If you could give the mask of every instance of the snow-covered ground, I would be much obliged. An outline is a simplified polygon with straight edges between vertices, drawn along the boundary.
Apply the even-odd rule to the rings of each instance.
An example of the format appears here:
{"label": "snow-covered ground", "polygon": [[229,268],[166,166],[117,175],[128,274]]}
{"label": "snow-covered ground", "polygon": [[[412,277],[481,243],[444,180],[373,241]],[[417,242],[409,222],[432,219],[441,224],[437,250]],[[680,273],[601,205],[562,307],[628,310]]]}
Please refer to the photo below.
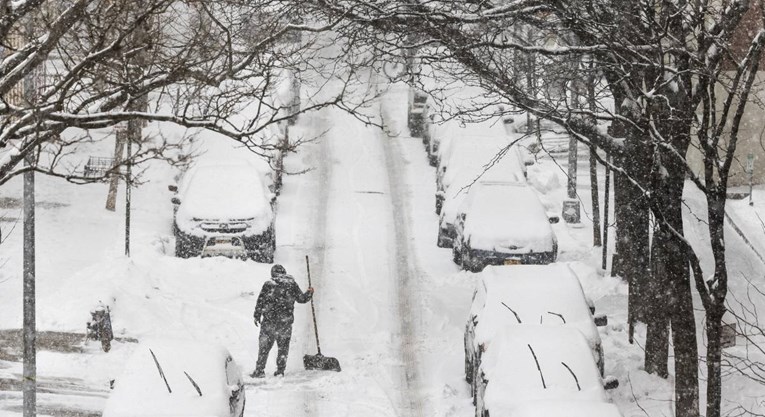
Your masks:
{"label": "snow-covered ground", "polygon": [[[341,361],[341,373],[303,371],[302,354],[316,354],[309,307],[298,305],[286,378],[272,377],[275,351],[270,357],[265,381],[248,380],[246,416],[469,416],[474,413],[468,386],[464,380],[462,338],[476,275],[457,271],[449,250],[436,247],[437,217],[433,211],[435,178],[419,139],[406,136],[406,91],[403,87],[380,85],[388,90],[370,113],[382,116],[386,130],[367,125],[341,111],[328,109],[301,117],[291,134],[321,139],[307,144],[285,161],[290,172],[310,170],[304,174],[286,176],[278,207],[276,262],[283,264],[302,287],[306,288],[305,255],[310,258],[322,352]],[[109,380],[118,378],[135,339],[158,336],[214,341],[225,345],[248,374],[255,366],[258,330],[251,321],[258,289],[268,276],[269,265],[222,258],[178,259],[173,256],[171,193],[166,189],[178,172],[158,162],[150,164],[145,173],[146,182],[133,192],[132,257],[123,256],[123,215],[121,203],[114,214],[103,209],[107,185],[76,186],[38,176],[37,249],[37,329],[84,333],[90,310],[99,303],[110,305],[117,340],[108,354],[101,351],[98,343],[76,339],[70,352],[40,348],[38,359],[40,415],[60,416],[64,410],[79,410],[79,415],[100,415],[109,393]],[[671,415],[672,383],[641,371],[644,329],[638,327],[638,344],[627,343],[626,284],[600,270],[600,248],[592,248],[589,183],[586,163],[580,164],[578,182],[583,212],[582,225],[554,224],[560,247],[559,262],[567,262],[578,274],[586,293],[609,319],[609,325],[601,329],[607,374],[618,377],[622,386],[609,394],[625,416]],[[21,325],[21,182],[19,178],[0,189],[3,240],[0,251],[0,329],[18,329]],[[529,169],[530,182],[541,191],[546,205],[559,208],[565,194],[565,167],[545,156]],[[763,264],[736,234],[728,233],[733,293],[748,288],[739,275],[747,275],[763,288]],[[10,381],[20,379],[21,363],[0,352],[0,416],[20,416],[21,394]],[[727,407],[739,403],[764,411],[762,387],[739,377],[729,377],[724,394]],[[199,138],[210,151],[225,154],[234,148],[217,137]],[[704,242],[703,228],[689,215],[688,230],[695,242]],[[689,209],[699,215],[698,199],[689,191]],[[599,191],[603,195],[602,170]]]}

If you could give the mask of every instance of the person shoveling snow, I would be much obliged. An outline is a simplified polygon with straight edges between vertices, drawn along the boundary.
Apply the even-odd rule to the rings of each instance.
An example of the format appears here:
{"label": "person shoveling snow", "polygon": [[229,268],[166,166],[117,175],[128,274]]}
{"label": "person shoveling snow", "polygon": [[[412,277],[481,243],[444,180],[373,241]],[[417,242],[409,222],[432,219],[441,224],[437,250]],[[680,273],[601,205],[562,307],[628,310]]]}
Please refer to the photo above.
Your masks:
{"label": "person shoveling snow", "polygon": [[287,361],[292,330],[294,303],[307,303],[312,297],[314,290],[311,286],[303,293],[292,276],[287,275],[284,266],[276,264],[271,268],[271,279],[264,284],[259,295],[254,312],[254,324],[260,327],[258,358],[255,371],[249,376],[255,378],[263,378],[265,374],[264,370],[269,353],[275,341],[278,347],[277,360],[277,369],[274,376],[283,376]]}

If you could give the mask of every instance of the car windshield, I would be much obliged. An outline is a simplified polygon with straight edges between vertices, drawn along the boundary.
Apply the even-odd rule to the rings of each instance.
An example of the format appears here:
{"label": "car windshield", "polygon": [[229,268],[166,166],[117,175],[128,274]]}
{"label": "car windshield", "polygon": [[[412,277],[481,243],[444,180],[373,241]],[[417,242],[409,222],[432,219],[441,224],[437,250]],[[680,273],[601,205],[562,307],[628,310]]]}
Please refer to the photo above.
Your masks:
{"label": "car windshield", "polygon": [[195,217],[206,218],[250,218],[263,216],[269,205],[265,188],[260,180],[258,171],[245,166],[211,166],[209,167],[199,167],[191,179],[182,201],[184,209],[191,211]]}

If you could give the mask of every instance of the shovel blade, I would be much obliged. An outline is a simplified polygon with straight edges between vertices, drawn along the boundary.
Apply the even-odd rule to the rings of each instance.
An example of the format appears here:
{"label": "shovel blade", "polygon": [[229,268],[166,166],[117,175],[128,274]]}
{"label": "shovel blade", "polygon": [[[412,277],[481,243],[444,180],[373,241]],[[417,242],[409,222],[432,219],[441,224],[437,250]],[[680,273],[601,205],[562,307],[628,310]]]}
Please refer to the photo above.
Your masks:
{"label": "shovel blade", "polygon": [[320,354],[315,355],[304,355],[303,362],[306,370],[318,370],[333,371],[340,372],[341,368],[339,362],[336,358],[332,357],[327,357]]}

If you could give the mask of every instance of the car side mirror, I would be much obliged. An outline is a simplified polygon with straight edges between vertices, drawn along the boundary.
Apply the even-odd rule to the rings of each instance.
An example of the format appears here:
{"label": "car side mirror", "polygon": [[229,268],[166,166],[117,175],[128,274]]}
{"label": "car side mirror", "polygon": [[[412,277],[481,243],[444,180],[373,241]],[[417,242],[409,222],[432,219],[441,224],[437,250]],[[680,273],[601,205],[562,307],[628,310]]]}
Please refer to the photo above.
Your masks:
{"label": "car side mirror", "polygon": [[466,213],[461,213],[460,215],[460,219],[464,221],[466,220]]}
{"label": "car side mirror", "polygon": [[603,386],[605,390],[612,390],[619,387],[619,382],[617,378],[613,376],[608,376],[604,378],[603,382]]}
{"label": "car side mirror", "polygon": [[172,192],[177,192],[178,190],[178,189],[177,185],[168,185],[168,190]]}
{"label": "car side mirror", "polygon": [[602,327],[607,326],[608,322],[607,316],[605,314],[601,314],[594,317],[594,322],[597,327]]}
{"label": "car side mirror", "polygon": [[471,318],[472,323],[474,326],[478,324],[478,320],[477,315],[473,315]]}
{"label": "car side mirror", "polygon": [[557,224],[559,221],[560,220],[558,216],[550,216],[549,219],[548,218],[550,224]]}
{"label": "car side mirror", "polygon": [[181,204],[181,200],[177,197],[172,197],[170,201],[174,204],[176,205],[180,205]]}

